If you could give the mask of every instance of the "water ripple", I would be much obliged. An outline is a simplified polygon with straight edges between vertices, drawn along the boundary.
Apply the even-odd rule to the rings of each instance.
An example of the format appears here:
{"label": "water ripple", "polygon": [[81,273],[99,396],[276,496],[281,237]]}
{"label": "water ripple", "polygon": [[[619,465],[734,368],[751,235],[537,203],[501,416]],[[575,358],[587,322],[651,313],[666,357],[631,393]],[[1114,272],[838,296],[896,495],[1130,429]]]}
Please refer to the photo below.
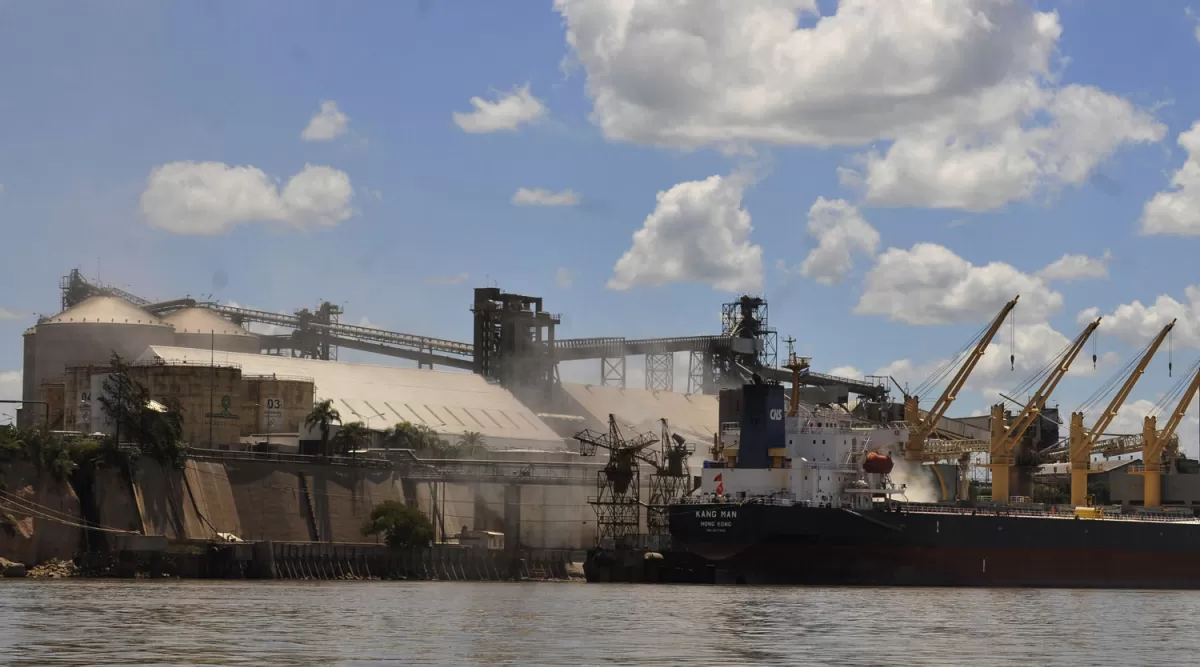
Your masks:
{"label": "water ripple", "polygon": [[489,665],[838,665],[1027,665],[1059,666],[1135,664],[1153,652],[1155,665],[1195,665],[1188,643],[1180,640],[1200,610],[1200,594],[1180,592],[642,586],[562,584],[323,582],[36,581],[0,581],[0,664],[21,666],[164,665]]}

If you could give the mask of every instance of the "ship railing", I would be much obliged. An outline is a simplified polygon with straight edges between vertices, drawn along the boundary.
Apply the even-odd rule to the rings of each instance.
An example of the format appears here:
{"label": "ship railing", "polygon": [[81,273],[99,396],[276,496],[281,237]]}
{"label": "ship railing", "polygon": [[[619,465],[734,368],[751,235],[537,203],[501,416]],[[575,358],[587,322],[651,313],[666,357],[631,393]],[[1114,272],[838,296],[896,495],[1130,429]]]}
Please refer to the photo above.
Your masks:
{"label": "ship railing", "polygon": [[[906,508],[908,512],[963,515],[1008,516],[1059,518],[1075,518],[1075,506],[1054,506],[1048,509],[1041,509],[1010,507],[974,507],[956,507],[929,505],[910,506]],[[1101,520],[1151,521],[1164,522],[1197,522],[1196,516],[1174,516],[1166,514],[1124,514],[1119,511],[1106,511]]]}
{"label": "ship railing", "polygon": [[855,473],[860,472],[859,467],[851,463],[832,461],[801,461],[796,458],[792,458],[792,468],[803,467],[827,471]]}
{"label": "ship railing", "polygon": [[1129,465],[1127,469],[1128,473],[1154,472],[1158,472],[1164,475],[1167,471],[1167,466],[1162,464],[1156,465],[1148,465],[1138,462],[1136,462]]}

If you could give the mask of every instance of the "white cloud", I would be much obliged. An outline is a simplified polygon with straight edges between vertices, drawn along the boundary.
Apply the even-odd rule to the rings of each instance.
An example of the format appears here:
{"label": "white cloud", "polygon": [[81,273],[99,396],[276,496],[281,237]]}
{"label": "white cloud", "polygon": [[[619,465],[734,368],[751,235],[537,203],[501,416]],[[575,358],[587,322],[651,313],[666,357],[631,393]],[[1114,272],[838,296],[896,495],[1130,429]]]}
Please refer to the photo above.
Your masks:
{"label": "white cloud", "polygon": [[758,291],[763,285],[762,247],[750,243],[751,216],[741,205],[747,179],[738,173],[727,177],[713,176],[701,181],[683,182],[657,194],[657,205],[633,237],[633,245],[616,263],[608,287],[622,291],[636,285],[657,285],[685,281],[701,282],[723,291]]}
{"label": "white cloud", "polygon": [[496,101],[489,101],[477,96],[471,98],[470,102],[475,109],[471,112],[452,112],[453,120],[463,130],[469,133],[485,133],[514,130],[521,125],[536,120],[544,115],[546,111],[544,104],[530,93],[530,84],[528,83],[505,94],[498,94]]}
{"label": "white cloud", "polygon": [[[1165,326],[1173,319],[1177,321],[1170,334],[1174,345],[1200,349],[1200,285],[1191,285],[1184,289],[1185,301],[1181,302],[1168,295],[1159,295],[1151,305],[1145,305],[1136,300],[1128,304],[1118,305],[1111,313],[1103,315],[1099,331],[1113,335],[1123,343],[1139,347],[1144,346]],[[1103,314],[1095,307],[1080,311],[1076,321],[1082,322]]]}
{"label": "white cloud", "polygon": [[[956,129],[934,125],[896,140],[883,155],[873,151],[860,159],[865,163],[861,171],[841,170],[843,184],[864,186],[867,203],[890,206],[914,206],[982,211],[999,208],[1011,201],[1029,199],[1045,187],[1083,184],[1100,164],[1125,143],[1160,142],[1167,128],[1123,99],[1091,87],[1072,85],[1053,93],[1045,93],[1046,100],[1043,104],[1039,94],[1023,111],[999,122],[995,128]],[[1052,120],[1046,125],[1029,125],[1029,117],[1047,114]]]}
{"label": "white cloud", "polygon": [[1189,130],[1179,134],[1178,142],[1187,153],[1187,161],[1171,176],[1171,189],[1159,192],[1145,204],[1140,222],[1140,231],[1144,234],[1169,234],[1181,236],[1200,236],[1200,121],[1196,121]]}
{"label": "white cloud", "polygon": [[320,104],[320,109],[313,115],[308,124],[302,132],[301,136],[304,141],[329,141],[345,133],[348,120],[348,116],[339,110],[335,101],[329,100],[323,100]]}
{"label": "white cloud", "polygon": [[423,282],[429,285],[458,285],[467,282],[469,278],[469,274],[464,272],[459,274],[443,276],[430,276],[425,278]]}
{"label": "white cloud", "polygon": [[1047,280],[1058,280],[1066,282],[1093,279],[1103,279],[1108,277],[1108,262],[1111,258],[1111,253],[1107,251],[1101,258],[1093,258],[1086,255],[1076,254],[1065,254],[1061,257],[1037,272],[1037,276]]}
{"label": "white cloud", "polygon": [[518,189],[511,199],[511,203],[518,205],[562,206],[574,206],[579,204],[579,196],[573,191],[568,189],[560,192],[552,192],[541,188],[530,189],[522,187]]}
{"label": "white cloud", "polygon": [[183,161],[165,164],[152,168],[140,200],[140,214],[151,226],[182,234],[213,235],[227,232],[236,225],[254,222],[278,222],[300,228],[335,225],[351,217],[353,190],[347,173],[330,167],[309,165],[288,180],[281,190],[263,170],[250,166],[230,166],[224,163]]}
{"label": "white cloud", "polygon": [[1049,61],[1061,31],[1056,13],[1032,13],[1024,2],[1013,0],[967,0],[956,2],[842,0],[835,15],[818,18],[816,0],[750,0],[724,3],[645,0],[555,0],[567,26],[567,41],[587,73],[587,89],[594,102],[593,119],[610,139],[697,147],[734,140],[787,144],[858,144],[895,136],[930,122],[960,121],[982,97],[1049,73]]}
{"label": "white cloud", "polygon": [[555,273],[555,284],[559,287],[565,289],[570,288],[573,283],[573,278],[571,272],[566,267],[559,267]]}
{"label": "white cloud", "polygon": [[820,16],[817,0],[745,0],[738,2],[635,0],[556,0],[555,7],[565,18],[568,44],[587,74],[587,90],[593,101],[592,119],[609,139],[681,147],[744,145],[750,143],[859,146],[877,141],[896,141],[884,155],[868,153],[862,173],[851,172],[865,185],[869,202],[983,210],[1032,195],[1041,185],[1080,184],[1095,166],[1125,142],[1157,141],[1166,129],[1123,99],[1085,85],[1058,88],[1052,62],[1062,31],[1057,12],[1034,12],[1027,0],[960,0],[956,2],[842,0],[833,15]]}
{"label": "white cloud", "polygon": [[[0,371],[0,398],[9,399],[22,399],[22,381],[23,375],[22,371]],[[0,404],[0,425],[16,424],[16,412],[21,406],[17,404]],[[29,406],[36,409],[42,406]]]}
{"label": "white cloud", "polygon": [[851,366],[839,366],[829,370],[827,374],[839,377],[854,379],[865,377],[864,373],[855,367]]}
{"label": "white cloud", "polygon": [[878,250],[880,235],[861,215],[856,207],[841,199],[829,200],[819,197],[809,210],[807,227],[809,234],[818,241],[818,245],[807,256],[800,266],[800,271],[803,276],[825,285],[832,285],[840,282],[852,268],[855,254],[873,256]]}
{"label": "white cloud", "polygon": [[1062,307],[1063,297],[1040,278],[1023,272],[1005,263],[994,262],[981,266],[974,265],[943,246],[922,242],[907,250],[892,248],[881,254],[865,279],[865,289],[855,309],[855,313],[884,315],[892,320],[917,325],[944,324],[990,320],[1014,296],[1020,295],[1016,313],[1019,322],[1042,321]]}
{"label": "white cloud", "polygon": [[25,313],[0,307],[0,321],[21,319],[27,316]]}

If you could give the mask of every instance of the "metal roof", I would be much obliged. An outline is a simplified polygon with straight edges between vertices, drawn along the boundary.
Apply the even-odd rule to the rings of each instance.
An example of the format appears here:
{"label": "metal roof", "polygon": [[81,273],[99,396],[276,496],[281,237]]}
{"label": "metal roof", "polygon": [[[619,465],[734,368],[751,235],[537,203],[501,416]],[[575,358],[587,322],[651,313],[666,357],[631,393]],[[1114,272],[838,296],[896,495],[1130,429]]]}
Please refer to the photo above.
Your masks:
{"label": "metal roof", "polygon": [[563,383],[562,388],[572,398],[593,418],[601,424],[607,423],[609,413],[615,415],[618,422],[636,432],[650,432],[657,435],[661,428],[659,420],[663,418],[667,419],[670,430],[692,441],[711,442],[718,420],[718,398],[713,395],[686,395],[681,393],[640,389],[622,389],[618,387]]}
{"label": "metal roof", "polygon": [[58,314],[39,320],[38,326],[53,324],[91,323],[140,324],[150,326],[172,326],[162,320],[118,297],[98,295],[90,297]]}
{"label": "metal roof", "polygon": [[163,318],[164,321],[174,326],[177,333],[214,333],[218,335],[241,336],[254,336],[250,332],[212,311],[205,308],[194,307],[175,311]]}
{"label": "metal roof", "polygon": [[[314,382],[314,395],[317,400],[331,399],[345,421],[360,420],[376,430],[404,421],[428,426],[441,434],[453,437],[467,431],[478,431],[496,449],[527,448],[563,450],[568,445],[556,433],[508,391],[472,373],[436,371],[296,358],[259,354],[223,352],[218,350],[213,358],[216,364],[238,364],[245,375],[280,375],[312,377]],[[180,362],[209,365],[211,352],[207,350],[154,345],[138,361]]]}

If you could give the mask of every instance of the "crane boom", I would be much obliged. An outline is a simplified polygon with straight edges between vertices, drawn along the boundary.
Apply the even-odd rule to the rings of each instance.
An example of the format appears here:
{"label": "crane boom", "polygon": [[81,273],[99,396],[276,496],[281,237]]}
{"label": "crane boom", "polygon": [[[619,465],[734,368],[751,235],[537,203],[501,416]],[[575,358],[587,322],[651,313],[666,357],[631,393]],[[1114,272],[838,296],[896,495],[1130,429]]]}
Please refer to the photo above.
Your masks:
{"label": "crane boom", "polygon": [[1003,502],[1008,500],[1014,447],[1039,416],[1046,402],[1058,384],[1069,370],[1073,362],[1085,346],[1088,339],[1099,325],[1101,319],[1097,318],[1084,329],[1062,354],[1060,362],[1047,376],[1039,388],[1010,425],[1006,425],[1003,403],[993,406],[991,415],[992,423],[992,440],[989,452],[989,465],[992,469],[992,499]]}
{"label": "crane boom", "polygon": [[1087,473],[1090,466],[1090,458],[1091,450],[1115,417],[1163,341],[1176,323],[1174,319],[1160,331],[1108,405],[1089,431],[1084,432],[1082,412],[1074,412],[1071,416],[1069,439],[1071,474],[1071,502],[1076,505],[1085,504],[1087,493]]}
{"label": "crane boom", "polygon": [[911,460],[924,460],[923,450],[925,440],[934,430],[982,357],[1005,319],[1017,304],[1018,294],[1000,310],[972,351],[962,364],[937,401],[922,420],[919,415],[918,403],[919,397],[909,395],[905,399],[905,417],[909,424],[909,435],[905,447],[905,458]]}
{"label": "crane boom", "polygon": [[1160,507],[1162,501],[1161,496],[1162,454],[1165,444],[1170,442],[1187,410],[1200,388],[1200,361],[1198,367],[1188,387],[1181,397],[1177,405],[1161,431],[1156,430],[1156,417],[1147,415],[1144,419],[1143,432],[1143,469],[1133,471],[1144,477],[1143,507]]}

